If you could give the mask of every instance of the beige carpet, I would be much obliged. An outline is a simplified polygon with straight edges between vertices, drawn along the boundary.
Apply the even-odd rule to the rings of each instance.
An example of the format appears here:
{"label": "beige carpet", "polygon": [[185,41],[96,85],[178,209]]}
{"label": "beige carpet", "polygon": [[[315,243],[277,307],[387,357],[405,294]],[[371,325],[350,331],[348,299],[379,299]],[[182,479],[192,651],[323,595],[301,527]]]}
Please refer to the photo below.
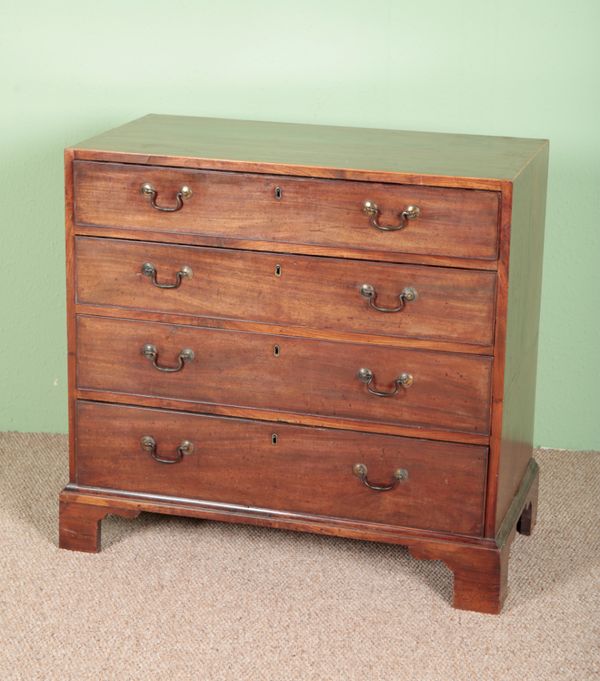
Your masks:
{"label": "beige carpet", "polygon": [[508,598],[502,616],[489,616],[453,610],[449,604],[452,576],[442,563],[411,560],[402,548],[241,526],[143,514],[133,522],[109,517],[103,524],[103,552],[95,556],[57,550],[57,494],[66,477],[66,438],[61,435],[0,434],[0,681],[71,679],[291,681],[365,680],[407,681],[568,680],[586,681],[600,678],[600,454],[542,451],[539,523],[532,538],[518,537],[513,545]]}

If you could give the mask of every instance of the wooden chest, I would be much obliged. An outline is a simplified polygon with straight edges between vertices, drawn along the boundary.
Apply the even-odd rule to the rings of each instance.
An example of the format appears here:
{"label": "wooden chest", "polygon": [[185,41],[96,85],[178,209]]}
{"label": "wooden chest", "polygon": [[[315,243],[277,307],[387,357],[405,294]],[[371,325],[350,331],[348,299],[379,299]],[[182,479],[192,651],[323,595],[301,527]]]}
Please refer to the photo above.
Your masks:
{"label": "wooden chest", "polygon": [[65,150],[69,364],[70,482],[60,495],[60,547],[85,551],[99,551],[100,521],[108,514],[131,516],[147,511],[245,523],[407,545],[415,558],[442,559],[455,574],[454,606],[496,614],[506,594],[509,549],[516,530],[529,535],[536,518],[538,468],[531,456],[548,145],[546,141],[150,115]]}

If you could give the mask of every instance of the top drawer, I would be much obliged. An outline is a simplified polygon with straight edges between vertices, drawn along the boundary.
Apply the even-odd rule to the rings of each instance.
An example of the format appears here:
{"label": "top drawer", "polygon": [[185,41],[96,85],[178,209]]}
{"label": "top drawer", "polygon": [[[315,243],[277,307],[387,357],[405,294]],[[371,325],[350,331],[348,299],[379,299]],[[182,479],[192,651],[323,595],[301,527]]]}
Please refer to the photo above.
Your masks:
{"label": "top drawer", "polygon": [[[493,260],[497,253],[498,193],[490,191],[430,187],[186,169],[80,161],[74,161],[75,221],[80,224],[223,237],[237,240],[305,244],[372,252],[400,253]],[[378,209],[370,214],[365,211],[365,201]],[[188,198],[181,198],[181,188],[192,190]],[[150,185],[155,192],[142,193],[142,185]],[[384,227],[401,228],[388,230],[378,228],[376,224]]]}

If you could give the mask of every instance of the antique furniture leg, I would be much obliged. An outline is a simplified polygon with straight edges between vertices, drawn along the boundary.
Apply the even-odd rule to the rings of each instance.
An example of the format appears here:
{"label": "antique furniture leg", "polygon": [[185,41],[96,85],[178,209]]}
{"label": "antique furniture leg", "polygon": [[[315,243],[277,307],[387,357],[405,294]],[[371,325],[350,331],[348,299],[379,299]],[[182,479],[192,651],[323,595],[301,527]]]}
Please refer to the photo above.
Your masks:
{"label": "antique furniture leg", "polygon": [[454,573],[454,599],[453,604],[455,608],[473,610],[495,614],[500,612],[507,593],[508,563],[511,544],[517,531],[525,535],[530,535],[535,525],[539,484],[539,467],[535,460],[531,459],[518,492],[495,538],[496,548],[488,550],[474,549],[471,555],[467,552],[461,554],[462,561],[447,561]]}
{"label": "antique furniture leg", "polygon": [[64,492],[60,499],[59,520],[59,547],[67,549],[88,552],[99,552],[100,548],[101,532],[100,523],[107,515],[112,514],[135,519],[139,514],[139,510],[126,509],[90,504],[80,499],[74,501],[65,497]]}
{"label": "antique furniture leg", "polygon": [[539,482],[539,468],[535,460],[531,459],[519,490],[495,539],[490,542],[489,546],[457,544],[442,542],[416,543],[408,547],[412,556],[419,559],[442,560],[454,572],[454,589],[453,604],[455,608],[497,615],[501,610],[507,593],[508,571],[508,563],[511,545],[517,530],[522,534],[529,535],[535,523]]}
{"label": "antique furniture leg", "polygon": [[418,559],[441,560],[454,572],[454,589],[453,604],[455,608],[491,614],[499,614],[506,595],[509,546],[501,548],[491,545],[487,547],[454,544],[447,542],[414,543],[409,549],[412,556]]}
{"label": "antique furniture leg", "polygon": [[447,563],[454,572],[454,587],[453,606],[458,609],[472,610],[484,613],[497,614],[501,611],[507,593],[509,544],[499,549],[475,549],[470,552],[462,552],[459,560],[449,560]]}

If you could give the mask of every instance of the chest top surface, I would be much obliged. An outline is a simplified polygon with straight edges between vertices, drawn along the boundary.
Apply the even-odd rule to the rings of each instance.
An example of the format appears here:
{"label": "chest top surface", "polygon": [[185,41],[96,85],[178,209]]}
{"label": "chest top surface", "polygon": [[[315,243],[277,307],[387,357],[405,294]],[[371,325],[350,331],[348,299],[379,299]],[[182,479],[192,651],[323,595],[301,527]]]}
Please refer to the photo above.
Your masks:
{"label": "chest top surface", "polygon": [[497,188],[498,183],[514,180],[548,141],[534,139],[343,127],[150,114],[84,141],[72,147],[76,158],[91,158],[153,164],[177,164],[203,168],[202,160],[211,161],[213,167],[234,170],[257,170],[248,164],[261,165],[262,171],[286,173],[292,168],[305,170],[300,173],[336,177],[335,170],[366,171],[404,175],[413,183],[418,175],[429,179],[456,177],[489,182],[489,188]]}

